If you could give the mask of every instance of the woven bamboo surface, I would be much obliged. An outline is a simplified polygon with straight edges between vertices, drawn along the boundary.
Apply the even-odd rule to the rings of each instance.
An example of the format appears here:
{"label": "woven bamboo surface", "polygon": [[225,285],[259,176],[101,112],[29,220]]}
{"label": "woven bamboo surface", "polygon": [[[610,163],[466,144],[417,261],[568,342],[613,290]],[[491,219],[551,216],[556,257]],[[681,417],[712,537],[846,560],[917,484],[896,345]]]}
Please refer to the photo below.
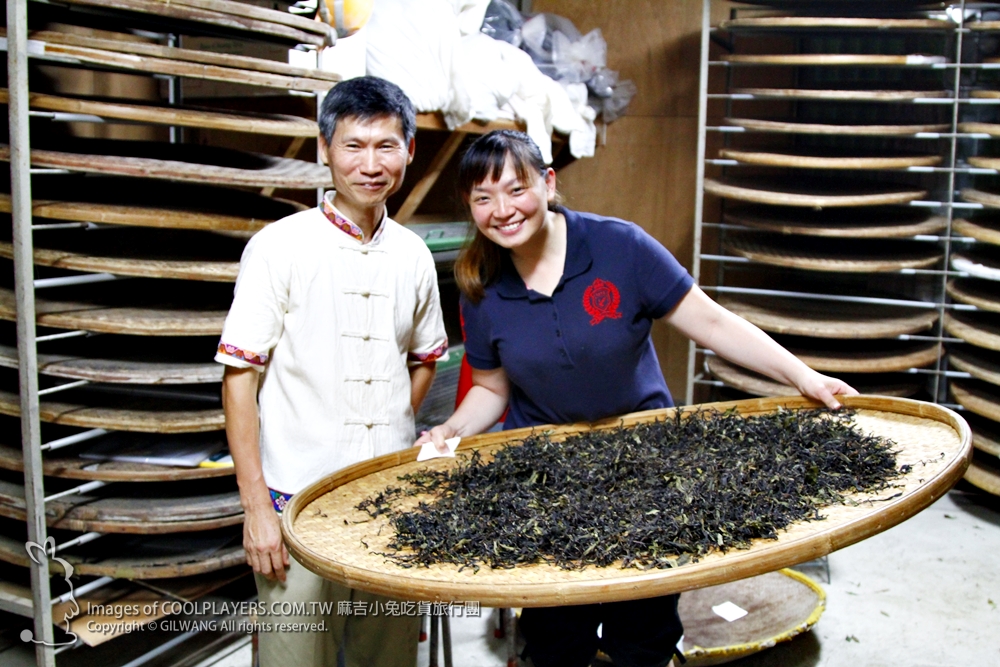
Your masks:
{"label": "woven bamboo surface", "polygon": [[[772,397],[797,395],[797,390],[791,386],[782,384],[767,377],[732,364],[718,357],[711,356],[706,359],[706,367],[714,376],[731,387],[752,395]],[[839,375],[842,379],[863,394],[867,394],[898,397],[907,397],[916,394],[921,388],[920,384],[912,382],[901,382],[893,376],[867,375]]]}
{"label": "woven bamboo surface", "polygon": [[1000,385],[1000,358],[997,354],[974,348],[956,346],[949,350],[949,364],[960,371],[967,372],[977,379],[985,381],[995,385]]}
{"label": "woven bamboo surface", "polygon": [[849,238],[903,238],[921,234],[934,234],[946,228],[948,220],[942,216],[930,216],[919,210],[909,207],[871,207],[859,209],[800,210],[787,208],[743,207],[725,211],[722,218],[726,223],[746,226],[762,230],[796,235]]}
{"label": "woven bamboo surface", "polygon": [[[126,579],[160,579],[196,575],[246,563],[245,552],[240,544],[226,546],[209,551],[197,549],[197,541],[191,550],[185,551],[184,546],[191,536],[170,535],[166,539],[143,535],[144,546],[161,548],[159,553],[136,554],[131,550],[125,550],[115,555],[96,555],[92,552],[85,551],[78,553],[73,549],[60,552],[59,556],[74,566],[75,574],[87,576],[107,576]],[[25,540],[0,534],[0,561],[27,568],[31,563],[25,551]],[[51,574],[63,575],[62,565],[51,559],[49,563]],[[103,540],[115,541],[116,536],[107,536]],[[128,543],[119,546],[134,546]]]}
{"label": "woven bamboo surface", "polygon": [[[222,381],[223,371],[221,365],[213,361],[204,363],[192,362],[168,362],[123,360],[60,354],[38,354],[37,359],[39,373],[51,376],[102,382],[144,384],[196,384]],[[17,349],[0,343],[0,367],[18,368]]]}
{"label": "woven bamboo surface", "polygon": [[772,65],[811,66],[925,66],[947,63],[947,59],[941,56],[933,56],[917,54],[905,55],[859,54],[729,54],[722,56],[722,60],[734,63]]}
{"label": "woven bamboo surface", "polygon": [[[305,118],[287,115],[256,113],[244,111],[222,111],[199,107],[179,106],[167,106],[110,99],[59,96],[36,93],[29,93],[29,106],[34,110],[94,115],[102,118],[126,120],[145,123],[225,130],[276,136],[313,137],[318,136],[318,126],[316,122]],[[0,87],[0,104],[8,103],[8,90]]]}
{"label": "woven bamboo surface", "polygon": [[781,167],[842,170],[865,169],[877,170],[892,169],[905,169],[911,167],[938,165],[942,159],[940,155],[854,156],[832,156],[804,155],[729,149],[722,149],[719,153],[720,157],[748,164]]}
{"label": "woven bamboo surface", "polygon": [[956,402],[977,415],[996,421],[1000,421],[1000,389],[990,384],[973,380],[953,380],[948,386]]}
{"label": "woven bamboo surface", "polygon": [[[788,349],[807,365],[817,371],[837,373],[880,373],[904,371],[914,368],[924,367],[935,363],[942,353],[942,349],[937,343],[929,342],[887,341],[870,341],[865,345],[852,341],[851,348],[822,349],[819,345],[806,349],[788,345]],[[872,343],[886,343],[879,345],[872,345]]]}
{"label": "woven bamboo surface", "polygon": [[841,125],[793,122],[740,118],[725,118],[725,123],[756,131],[795,134],[841,135],[856,136],[862,135],[873,136],[907,136],[925,132],[940,132],[947,131],[950,126],[946,124],[900,125]]}
{"label": "woven bamboo surface", "polygon": [[996,169],[1000,168],[1000,158],[979,156],[968,156],[967,161],[973,167],[988,169]]}
{"label": "woven bamboo surface", "polygon": [[[455,465],[455,459],[440,459],[417,464],[415,448],[373,459],[344,469],[296,494],[282,515],[282,529],[290,552],[315,573],[356,588],[414,600],[477,600],[488,606],[548,606],[622,600],[662,595],[729,582],[809,560],[869,537],[915,514],[946,492],[964,472],[971,452],[971,434],[966,423],[954,413],[940,406],[903,399],[860,396],[844,398],[845,405],[859,409],[856,421],[863,430],[890,438],[899,446],[898,464],[913,464],[912,471],[899,480],[900,488],[875,496],[856,496],[853,503],[823,509],[824,521],[794,524],[775,541],[757,541],[750,549],[711,554],[697,562],[666,570],[644,572],[613,567],[566,571],[553,566],[534,565],[499,571],[484,567],[477,572],[448,565],[405,569],[374,553],[385,550],[392,528],[353,508],[357,502],[395,482],[398,475],[423,468],[446,469]],[[582,424],[551,428],[554,438],[594,428],[613,428],[668,416],[673,410],[657,410],[606,420],[594,425]],[[803,398],[769,398],[714,404],[719,409],[735,407],[746,413],[772,412],[780,406],[794,408],[816,405]],[[526,437],[530,428],[464,439],[458,452],[478,448],[486,454],[506,442]]]}
{"label": "woven bamboo surface", "polygon": [[1000,124],[981,122],[965,122],[958,124],[958,131],[965,133],[972,133],[987,134],[993,136],[1000,136]]}
{"label": "woven bamboo surface", "polygon": [[837,242],[831,239],[800,238],[759,234],[736,234],[727,237],[725,244],[726,249],[736,255],[758,262],[776,266],[818,271],[862,273],[889,272],[910,268],[924,268],[932,266],[939,262],[944,255],[935,247],[915,242],[891,241],[863,246],[853,241]]}
{"label": "woven bamboo surface", "polygon": [[950,280],[946,286],[947,293],[957,302],[975,306],[980,309],[990,312],[1000,312],[1000,295],[993,284],[975,279],[962,278]]}
{"label": "woven bamboo surface", "polygon": [[955,234],[971,237],[979,241],[996,245],[1000,245],[1000,221],[984,218],[975,218],[971,220],[963,219],[953,219],[952,228]]}
{"label": "woven bamboo surface", "polygon": [[747,94],[765,98],[788,99],[838,100],[853,101],[910,101],[923,98],[947,98],[951,96],[951,92],[944,90],[926,90],[922,91],[908,90],[849,90],[815,89],[752,88],[735,88],[731,92],[735,94]]}
{"label": "woven bamboo surface", "polygon": [[[789,568],[742,580],[687,592],[680,598],[678,612],[684,622],[683,653],[690,667],[703,667],[725,663],[756,653],[793,638],[810,629],[819,619],[825,609],[826,595],[822,588],[807,576]],[[730,622],[715,613],[712,607],[729,601],[749,613],[745,617]]]}
{"label": "woven bamboo surface", "polygon": [[752,17],[732,19],[721,22],[718,27],[725,30],[744,28],[812,28],[859,29],[889,30],[894,29],[917,30],[949,30],[955,28],[956,24],[948,20],[851,17],[808,16],[771,16],[767,17]]}
{"label": "woven bamboo surface", "polygon": [[[63,192],[58,194],[68,198],[58,201],[37,196],[32,203],[32,217],[130,226],[199,230],[253,232],[262,229],[266,224],[307,208],[296,202],[266,197],[250,192],[200,186],[109,177],[91,185],[92,192]],[[116,187],[122,199],[133,193],[137,195],[135,203],[122,202],[112,203],[99,200],[112,197]],[[0,213],[11,213],[11,196],[0,192]],[[95,197],[98,201],[88,200],[95,195],[104,195]],[[71,197],[80,197],[75,202]]]}
{"label": "woven bamboo surface", "polygon": [[1000,466],[987,458],[979,457],[975,457],[964,475],[964,479],[978,488],[986,492],[996,496],[1000,496]]}
{"label": "woven bamboo surface", "polygon": [[[90,406],[74,403],[42,400],[39,405],[39,418],[42,422],[89,428],[102,428],[113,430],[153,433],[189,433],[221,430],[225,428],[225,417],[222,409],[168,409],[162,400],[155,401],[156,409],[144,409]],[[20,417],[19,395],[0,390],[0,414]]]}
{"label": "woven bamboo surface", "polygon": [[766,331],[774,333],[826,338],[854,339],[863,338],[893,338],[902,334],[919,332],[932,326],[937,321],[937,311],[932,309],[919,310],[885,306],[877,304],[828,302],[760,297],[745,295],[726,295],[718,300],[722,305]]}
{"label": "woven bamboo surface", "polygon": [[946,313],[943,321],[944,329],[951,335],[983,348],[991,350],[1000,351],[1000,317],[989,313],[963,313],[954,312]]}
{"label": "woven bamboo surface", "polygon": [[907,203],[925,196],[927,191],[886,184],[858,184],[844,183],[834,187],[824,184],[811,187],[783,181],[758,181],[705,179],[704,188],[706,192],[720,197],[756,203],[786,206],[801,206],[817,208],[829,207],[870,206]]}
{"label": "woven bamboo surface", "polygon": [[974,448],[993,456],[1000,456],[1000,433],[997,422],[992,421],[974,414],[965,416],[972,430],[973,444]]}
{"label": "woven bamboo surface", "polygon": [[[111,461],[98,461],[82,458],[73,454],[57,451],[46,454],[43,460],[43,471],[46,476],[84,480],[129,482],[142,481],[179,481],[228,476],[233,475],[235,471],[234,467],[182,467]],[[0,468],[8,470],[23,471],[23,455],[20,447],[13,447],[0,443]]]}
{"label": "woven bamboo surface", "polygon": [[990,208],[1000,208],[1000,195],[993,193],[973,188],[963,188],[960,192],[961,198],[965,201],[973,203],[979,203]]}
{"label": "woven bamboo surface", "polygon": [[[65,329],[79,329],[97,332],[157,336],[185,336],[220,335],[228,310],[193,310],[107,306],[91,303],[36,299],[36,321],[37,325]],[[16,321],[15,298],[12,290],[0,288],[0,319]]]}
{"label": "woven bamboo surface", "polygon": [[[70,151],[31,149],[32,166],[63,169],[80,172],[240,187],[268,187],[298,189],[326,188],[332,186],[331,173],[325,165],[294,159],[193,144],[106,140],[77,140],[63,145]],[[0,143],[0,161],[10,161],[10,147]]]}

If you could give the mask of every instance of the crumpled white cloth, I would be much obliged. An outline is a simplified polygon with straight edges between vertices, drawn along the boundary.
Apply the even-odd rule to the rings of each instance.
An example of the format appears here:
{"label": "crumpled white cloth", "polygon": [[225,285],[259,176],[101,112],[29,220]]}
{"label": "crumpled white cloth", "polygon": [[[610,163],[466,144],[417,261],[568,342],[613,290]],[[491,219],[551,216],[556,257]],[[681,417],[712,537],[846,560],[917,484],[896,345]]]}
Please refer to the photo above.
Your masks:
{"label": "crumpled white cloth", "polygon": [[540,72],[527,53],[505,42],[495,40],[479,32],[488,0],[378,0],[367,28],[368,36],[367,66],[369,74],[385,78],[399,85],[414,103],[419,112],[441,111],[449,127],[454,128],[472,119],[490,120],[515,118],[525,122],[527,132],[539,146],[547,163],[552,161],[551,135],[553,130],[569,135],[569,149],[574,158],[593,156],[596,143],[595,111],[586,104],[586,90],[582,83],[565,88]]}

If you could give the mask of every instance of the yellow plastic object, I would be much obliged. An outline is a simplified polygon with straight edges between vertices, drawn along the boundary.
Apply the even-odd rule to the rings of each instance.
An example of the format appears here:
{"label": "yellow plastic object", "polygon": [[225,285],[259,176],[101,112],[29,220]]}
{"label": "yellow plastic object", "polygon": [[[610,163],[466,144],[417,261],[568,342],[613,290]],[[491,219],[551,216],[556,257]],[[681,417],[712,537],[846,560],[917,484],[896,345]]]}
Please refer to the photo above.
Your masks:
{"label": "yellow plastic object", "polygon": [[374,0],[323,0],[326,11],[320,11],[321,19],[336,29],[338,37],[346,37],[355,33],[367,23],[373,13]]}

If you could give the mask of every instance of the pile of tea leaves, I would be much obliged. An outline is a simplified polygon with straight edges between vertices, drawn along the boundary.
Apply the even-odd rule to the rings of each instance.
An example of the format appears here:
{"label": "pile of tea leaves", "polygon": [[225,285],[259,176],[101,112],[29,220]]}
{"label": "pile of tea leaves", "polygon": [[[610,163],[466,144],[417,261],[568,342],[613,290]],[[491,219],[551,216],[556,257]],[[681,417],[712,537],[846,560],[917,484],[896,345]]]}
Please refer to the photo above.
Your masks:
{"label": "pile of tea leaves", "polygon": [[[820,519],[819,507],[842,502],[849,493],[882,491],[909,468],[897,469],[893,442],[865,434],[855,426],[851,411],[784,410],[759,416],[704,411],[628,428],[591,431],[554,443],[544,434],[501,448],[488,463],[475,450],[447,472],[425,470],[398,477],[403,486],[388,488],[356,506],[373,517],[386,516],[396,531],[385,556],[405,567],[449,563],[461,566],[503,568],[542,562],[569,569],[615,564],[645,569],[674,567],[718,549],[747,548],[755,538],[777,539],[777,533],[794,521]],[[408,511],[398,507],[407,496],[429,497]]]}

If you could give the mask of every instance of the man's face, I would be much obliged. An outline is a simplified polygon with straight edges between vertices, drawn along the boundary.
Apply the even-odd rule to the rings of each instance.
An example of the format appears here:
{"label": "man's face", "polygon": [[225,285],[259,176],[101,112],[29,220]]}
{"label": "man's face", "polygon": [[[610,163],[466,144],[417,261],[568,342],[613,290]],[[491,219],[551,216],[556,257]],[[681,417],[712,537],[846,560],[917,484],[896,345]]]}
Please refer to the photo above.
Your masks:
{"label": "man's face", "polygon": [[367,120],[350,117],[339,118],[329,146],[320,136],[320,149],[325,154],[331,170],[334,187],[337,192],[336,207],[351,219],[361,220],[365,214],[380,214],[385,201],[401,187],[407,165],[413,160],[415,141],[405,142],[401,120],[390,115]]}

